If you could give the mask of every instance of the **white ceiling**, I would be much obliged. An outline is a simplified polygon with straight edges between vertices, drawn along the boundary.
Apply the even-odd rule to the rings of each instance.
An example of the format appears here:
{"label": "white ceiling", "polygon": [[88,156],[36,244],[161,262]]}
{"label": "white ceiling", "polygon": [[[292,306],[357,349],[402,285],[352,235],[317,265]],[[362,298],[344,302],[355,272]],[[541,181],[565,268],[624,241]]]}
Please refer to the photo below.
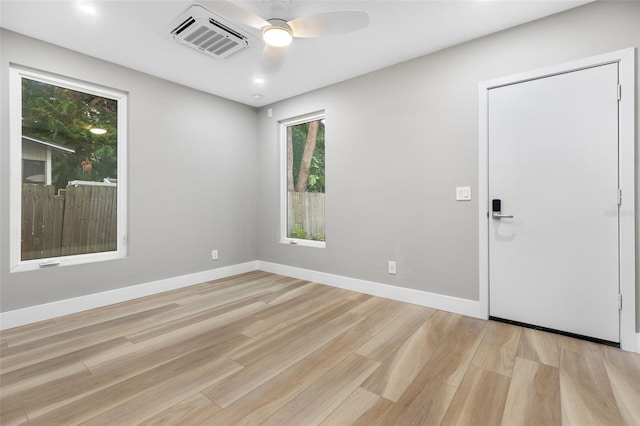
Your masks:
{"label": "white ceiling", "polygon": [[[169,35],[174,20],[196,1],[190,0],[85,0],[81,1],[63,0],[0,0],[0,26],[29,36],[245,104],[259,107],[439,50],[457,44],[587,3],[592,0],[538,0],[484,1],[368,0],[346,1],[314,0],[291,0],[290,18],[328,11],[347,10],[361,10],[369,13],[370,23],[365,29],[344,35],[315,39],[296,39],[288,49],[284,65],[278,73],[263,75],[260,64],[263,43],[257,30],[237,25],[255,36],[250,38],[250,48],[227,60],[217,60],[175,42]],[[264,0],[254,1],[233,1],[237,5],[267,17]],[[199,0],[198,3],[224,18],[225,3],[221,0]],[[92,15],[84,13],[78,4],[90,4],[97,12]],[[264,77],[263,84],[253,82],[256,77]],[[262,99],[254,99],[253,94],[262,94]]]}

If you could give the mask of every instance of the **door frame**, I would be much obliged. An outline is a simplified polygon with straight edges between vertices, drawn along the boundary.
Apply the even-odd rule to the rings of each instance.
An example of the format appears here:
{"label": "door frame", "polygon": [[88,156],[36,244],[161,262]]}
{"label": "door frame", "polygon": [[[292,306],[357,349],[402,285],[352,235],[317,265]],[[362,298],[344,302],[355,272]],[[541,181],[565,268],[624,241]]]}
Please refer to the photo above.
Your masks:
{"label": "door frame", "polygon": [[635,48],[628,48],[583,59],[495,79],[479,83],[479,190],[479,303],[484,317],[489,318],[489,201],[488,174],[489,170],[488,157],[488,94],[491,89],[504,86],[612,63],[619,63],[619,79],[621,87],[621,98],[619,102],[619,184],[622,193],[622,201],[619,211],[619,235],[620,293],[622,297],[622,308],[620,312],[620,344],[622,349],[634,352],[640,352],[640,344],[636,340],[636,250],[635,241],[636,235],[635,140]]}

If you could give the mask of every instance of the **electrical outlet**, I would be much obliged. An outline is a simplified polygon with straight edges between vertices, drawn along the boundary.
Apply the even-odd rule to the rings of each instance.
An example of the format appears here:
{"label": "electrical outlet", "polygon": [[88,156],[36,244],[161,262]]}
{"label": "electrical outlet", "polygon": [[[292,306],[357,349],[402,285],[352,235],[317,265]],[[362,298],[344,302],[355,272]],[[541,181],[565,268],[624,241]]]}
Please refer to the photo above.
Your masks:
{"label": "electrical outlet", "polygon": [[391,274],[396,274],[397,270],[397,268],[396,261],[388,261],[388,273]]}
{"label": "electrical outlet", "polygon": [[218,260],[219,256],[217,248],[216,250],[211,250],[211,259],[214,260]]}

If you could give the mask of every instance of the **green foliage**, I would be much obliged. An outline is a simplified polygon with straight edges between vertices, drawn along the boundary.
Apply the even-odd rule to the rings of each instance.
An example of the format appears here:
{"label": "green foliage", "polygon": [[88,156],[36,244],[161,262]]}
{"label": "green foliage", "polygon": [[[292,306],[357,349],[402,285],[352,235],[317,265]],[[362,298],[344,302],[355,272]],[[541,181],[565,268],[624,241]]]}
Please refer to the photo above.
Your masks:
{"label": "green foliage", "polygon": [[322,242],[326,242],[326,238],[324,234],[317,234],[316,236],[312,238],[313,240]]}
{"label": "green foliage", "polygon": [[320,159],[316,156],[315,151],[311,163],[311,168],[307,190],[310,192],[319,192],[324,193],[325,191],[324,160],[324,156]]}
{"label": "green foliage", "polygon": [[[41,140],[54,142],[75,149],[75,153],[65,155],[55,149],[52,164],[53,183],[57,189],[65,188],[69,180],[84,180],[101,181],[106,177],[117,178],[117,101],[25,78],[22,82],[22,135]],[[93,127],[107,129],[107,134],[97,135],[88,131]],[[81,164],[86,157],[91,163],[91,171],[83,171]]]}
{"label": "green foliage", "polygon": [[290,236],[291,238],[302,239],[307,239],[307,235],[306,231],[302,228],[301,228],[299,224],[295,224]]}
{"label": "green foliage", "polygon": [[[311,168],[307,189],[308,192],[325,192],[325,128],[324,121],[321,121],[318,130],[315,149],[312,157]],[[294,188],[297,184],[300,166],[306,142],[309,127],[309,123],[302,123],[292,127],[293,157],[293,170]]]}

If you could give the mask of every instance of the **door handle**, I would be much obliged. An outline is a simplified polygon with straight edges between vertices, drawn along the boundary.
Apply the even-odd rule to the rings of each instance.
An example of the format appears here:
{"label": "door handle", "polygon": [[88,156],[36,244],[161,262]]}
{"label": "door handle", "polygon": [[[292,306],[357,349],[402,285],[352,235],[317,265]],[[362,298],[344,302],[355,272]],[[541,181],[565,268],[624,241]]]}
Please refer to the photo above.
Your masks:
{"label": "door handle", "polygon": [[512,218],[515,216],[511,215],[508,215],[502,214],[498,212],[493,212],[492,214],[492,218],[498,220],[506,218]]}
{"label": "door handle", "polygon": [[498,220],[505,218],[513,218],[513,215],[506,215],[501,213],[501,200],[499,199],[493,199],[492,202],[492,218]]}

